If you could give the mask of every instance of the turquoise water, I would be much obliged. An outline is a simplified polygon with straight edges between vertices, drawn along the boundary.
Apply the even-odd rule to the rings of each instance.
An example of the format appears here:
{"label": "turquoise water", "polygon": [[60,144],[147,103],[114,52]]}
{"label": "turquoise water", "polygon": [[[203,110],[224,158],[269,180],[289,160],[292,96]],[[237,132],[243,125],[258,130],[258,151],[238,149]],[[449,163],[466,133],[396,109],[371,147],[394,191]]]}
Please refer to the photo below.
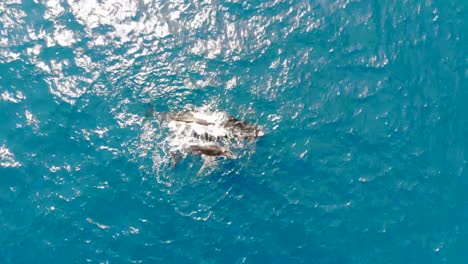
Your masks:
{"label": "turquoise water", "polygon": [[[55,0],[1,0],[0,5],[0,258],[2,263],[460,263],[468,263],[468,201],[467,188],[468,114],[466,1],[386,1],[315,0],[257,1]],[[160,111],[175,111],[191,106],[207,106],[262,125],[268,134],[245,149],[238,160],[222,160],[204,176],[196,175],[202,161],[199,157],[188,157],[172,170],[163,142],[167,135],[155,122],[144,117],[148,103]]]}

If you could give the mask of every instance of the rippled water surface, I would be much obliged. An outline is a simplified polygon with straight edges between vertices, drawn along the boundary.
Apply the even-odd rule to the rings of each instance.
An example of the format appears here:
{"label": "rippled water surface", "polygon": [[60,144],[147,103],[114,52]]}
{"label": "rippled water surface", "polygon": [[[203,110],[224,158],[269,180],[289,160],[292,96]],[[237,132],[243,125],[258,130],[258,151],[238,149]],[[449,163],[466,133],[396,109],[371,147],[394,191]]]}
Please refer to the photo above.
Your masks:
{"label": "rippled water surface", "polygon": [[[0,0],[0,258],[2,263],[407,263],[468,263],[468,182],[467,167],[468,153],[467,18],[466,1],[399,0],[363,1],[355,0],[197,1],[173,0]],[[203,162],[199,156],[187,156],[174,170],[165,144],[168,134],[154,118],[144,116],[150,104],[160,113],[198,107],[225,112],[263,127],[267,135],[242,147],[238,159],[222,159],[203,175],[196,174]]]}

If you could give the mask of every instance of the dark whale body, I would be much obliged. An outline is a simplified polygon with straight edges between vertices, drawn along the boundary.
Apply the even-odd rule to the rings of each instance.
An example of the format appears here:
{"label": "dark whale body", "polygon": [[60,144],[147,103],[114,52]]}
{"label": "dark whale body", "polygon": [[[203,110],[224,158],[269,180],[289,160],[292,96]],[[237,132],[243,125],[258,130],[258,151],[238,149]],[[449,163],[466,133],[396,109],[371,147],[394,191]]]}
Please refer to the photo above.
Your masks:
{"label": "dark whale body", "polygon": [[[230,115],[226,115],[227,118],[219,125],[224,128],[230,132],[230,136],[236,138],[247,138],[254,139],[265,135],[260,126],[240,120]],[[204,119],[196,117],[195,114],[197,112],[187,110],[182,112],[170,113],[157,113],[161,121],[170,122],[170,121],[181,122],[189,124],[197,124],[203,126],[217,125],[215,123],[209,120]],[[214,138],[210,135],[206,134],[204,135],[195,135],[198,136],[203,136],[208,140]]]}
{"label": "dark whale body", "polygon": [[[204,155],[210,157],[224,157],[234,159],[236,158],[235,154],[228,149],[220,146],[218,145],[192,145],[185,150],[185,152],[192,154],[199,155]],[[180,154],[175,152],[171,152],[171,155],[173,159],[173,162],[171,168],[173,168],[177,165],[180,155]]]}

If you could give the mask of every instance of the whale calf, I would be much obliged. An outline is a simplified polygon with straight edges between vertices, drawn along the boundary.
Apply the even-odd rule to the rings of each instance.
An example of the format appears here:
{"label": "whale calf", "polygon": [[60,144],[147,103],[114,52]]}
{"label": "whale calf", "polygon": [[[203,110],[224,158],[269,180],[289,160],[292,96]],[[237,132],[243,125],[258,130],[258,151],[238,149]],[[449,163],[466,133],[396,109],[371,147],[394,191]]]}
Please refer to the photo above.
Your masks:
{"label": "whale calf", "polygon": [[237,157],[236,156],[233,152],[226,148],[222,147],[218,145],[204,145],[206,146],[198,145],[193,145],[188,148],[188,151],[193,154],[204,155],[214,157],[225,157],[234,159]]}
{"label": "whale calf", "polygon": [[[210,158],[219,157],[223,157],[232,159],[236,159],[237,157],[233,152],[228,149],[224,147],[219,146],[219,145],[212,144],[210,145],[192,145],[184,149],[184,153],[188,153],[203,156],[212,157]],[[174,168],[177,164],[181,155],[183,155],[178,152],[172,151],[170,153],[172,157],[173,160],[171,168]]]}

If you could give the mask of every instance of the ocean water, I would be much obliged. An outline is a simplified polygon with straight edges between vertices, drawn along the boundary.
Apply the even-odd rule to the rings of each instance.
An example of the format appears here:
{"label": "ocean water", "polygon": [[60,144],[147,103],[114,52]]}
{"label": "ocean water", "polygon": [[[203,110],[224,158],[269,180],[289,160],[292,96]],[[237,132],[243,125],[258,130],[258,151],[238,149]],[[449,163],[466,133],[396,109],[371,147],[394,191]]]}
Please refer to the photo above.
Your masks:
{"label": "ocean water", "polygon": [[[341,0],[164,1],[152,0],[0,0],[0,263],[392,263],[468,263],[468,135],[467,2],[463,0],[381,0],[377,1]],[[204,161],[198,156],[188,156],[173,170],[165,141],[169,134],[152,118],[144,117],[148,104],[162,112],[198,107],[225,112],[263,127],[267,135],[240,148],[238,160],[222,159],[202,175],[196,173]]]}

